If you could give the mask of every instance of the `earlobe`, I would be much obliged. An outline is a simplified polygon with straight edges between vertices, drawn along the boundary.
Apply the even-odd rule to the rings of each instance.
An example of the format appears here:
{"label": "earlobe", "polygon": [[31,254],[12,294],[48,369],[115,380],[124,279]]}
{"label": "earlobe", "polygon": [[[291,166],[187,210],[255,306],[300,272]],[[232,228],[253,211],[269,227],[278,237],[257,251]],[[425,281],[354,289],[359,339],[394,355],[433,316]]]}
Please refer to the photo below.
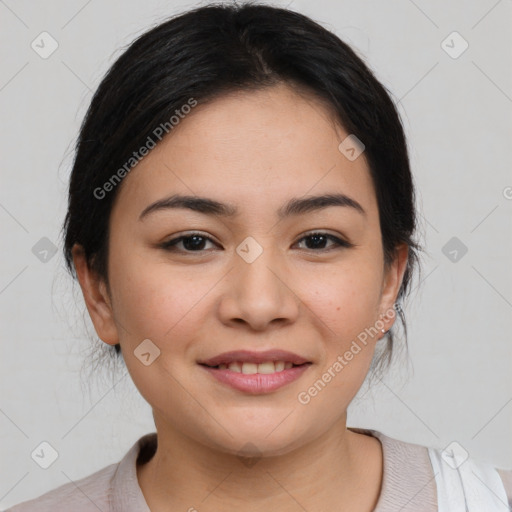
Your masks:
{"label": "earlobe", "polygon": [[119,343],[118,333],[114,320],[111,302],[104,279],[89,267],[83,248],[79,244],[74,244],[72,251],[73,260],[78,279],[88,311],[96,331],[100,339],[106,343],[112,345]]}

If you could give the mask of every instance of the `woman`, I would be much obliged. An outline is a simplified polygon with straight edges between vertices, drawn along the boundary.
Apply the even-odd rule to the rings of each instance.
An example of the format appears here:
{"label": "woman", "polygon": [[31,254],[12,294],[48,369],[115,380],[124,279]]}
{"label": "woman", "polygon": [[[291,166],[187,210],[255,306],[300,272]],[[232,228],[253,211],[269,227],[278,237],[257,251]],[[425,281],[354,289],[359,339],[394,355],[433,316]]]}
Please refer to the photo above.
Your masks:
{"label": "woman", "polygon": [[[357,55],[334,35],[301,14],[283,9],[250,4],[239,6],[205,6],[173,18],[139,37],[113,65],[95,94],[80,133],[69,191],[69,206],[65,224],[65,253],[70,271],[78,278],[97,335],[123,358],[137,388],[152,408],[157,432],[139,438],[120,462],[10,509],[15,512],[51,510],[195,511],[244,510],[314,511],[337,510],[364,511],[505,510],[512,499],[512,473],[466,457],[455,446],[445,452],[393,439],[375,430],[346,427],[347,409],[369,372],[382,372],[391,358],[397,319],[405,323],[401,306],[418,260],[414,190],[402,124],[388,93]],[[376,363],[374,355],[380,339],[387,347]]]}

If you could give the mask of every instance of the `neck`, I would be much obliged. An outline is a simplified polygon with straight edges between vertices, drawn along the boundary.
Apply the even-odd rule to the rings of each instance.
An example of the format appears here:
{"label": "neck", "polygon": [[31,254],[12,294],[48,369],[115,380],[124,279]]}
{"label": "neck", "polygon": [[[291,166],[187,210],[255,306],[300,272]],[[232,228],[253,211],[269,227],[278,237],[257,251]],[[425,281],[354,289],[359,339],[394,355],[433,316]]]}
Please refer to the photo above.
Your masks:
{"label": "neck", "polygon": [[345,417],[321,437],[283,455],[248,459],[209,448],[178,432],[159,429],[157,424],[158,442],[157,451],[149,462],[137,468],[137,475],[141,489],[152,512],[167,512],[172,510],[209,511],[213,512],[233,509],[238,505],[248,512],[275,510],[284,512],[304,509],[310,512],[329,510],[370,512],[374,509],[379,497],[382,478],[382,450],[379,441],[375,438],[354,432],[346,428]]}

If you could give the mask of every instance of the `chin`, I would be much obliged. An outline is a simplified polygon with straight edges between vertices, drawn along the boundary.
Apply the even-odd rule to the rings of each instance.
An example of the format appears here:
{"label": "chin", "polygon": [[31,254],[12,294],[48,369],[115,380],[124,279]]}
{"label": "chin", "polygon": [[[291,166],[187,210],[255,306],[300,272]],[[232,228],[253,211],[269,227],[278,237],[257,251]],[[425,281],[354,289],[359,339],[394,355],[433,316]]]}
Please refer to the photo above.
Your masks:
{"label": "chin", "polygon": [[252,458],[279,456],[284,455],[307,443],[314,435],[307,436],[306,433],[300,432],[292,425],[287,426],[282,423],[275,421],[271,423],[264,422],[257,425],[240,422],[231,424],[237,426],[232,429],[226,424],[228,431],[233,433],[233,437],[226,434],[222,439],[214,440],[210,438],[210,444],[213,440],[215,444],[214,448],[220,451],[241,457],[254,457]]}

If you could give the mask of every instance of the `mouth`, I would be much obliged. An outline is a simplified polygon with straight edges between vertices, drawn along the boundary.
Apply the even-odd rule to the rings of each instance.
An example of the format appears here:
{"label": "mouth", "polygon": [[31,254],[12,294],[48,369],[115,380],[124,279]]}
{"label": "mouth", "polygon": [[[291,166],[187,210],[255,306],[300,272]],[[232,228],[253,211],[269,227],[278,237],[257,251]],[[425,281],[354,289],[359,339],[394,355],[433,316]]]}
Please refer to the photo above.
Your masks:
{"label": "mouth", "polygon": [[210,368],[220,370],[228,370],[232,372],[246,374],[244,375],[261,374],[274,374],[295,367],[312,364],[308,362],[300,364],[295,364],[290,361],[266,361],[262,363],[256,363],[244,361],[236,361],[229,363],[222,363],[218,365],[210,365],[202,364]]}
{"label": "mouth", "polygon": [[313,363],[296,354],[279,350],[273,350],[262,352],[238,351],[227,352],[206,360],[197,363],[218,381],[236,390],[251,394],[260,394],[272,392],[298,379]]}
{"label": "mouth", "polygon": [[287,351],[274,349],[260,352],[241,350],[226,352],[205,360],[198,361],[198,363],[212,368],[223,369],[228,369],[234,372],[248,374],[253,374],[257,373],[264,374],[268,374],[283,371],[292,367],[310,363],[307,359],[294,353]]}

